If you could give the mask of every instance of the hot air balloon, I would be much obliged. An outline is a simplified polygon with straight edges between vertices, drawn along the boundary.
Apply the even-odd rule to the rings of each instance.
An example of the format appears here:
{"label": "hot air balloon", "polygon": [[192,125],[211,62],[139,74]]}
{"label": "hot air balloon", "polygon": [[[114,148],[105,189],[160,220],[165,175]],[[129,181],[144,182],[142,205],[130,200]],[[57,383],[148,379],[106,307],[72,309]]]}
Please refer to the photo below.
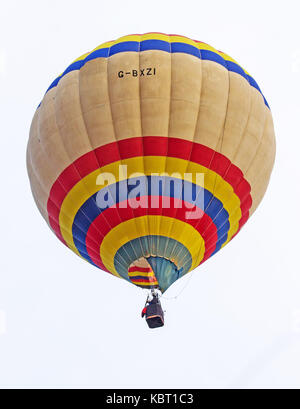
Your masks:
{"label": "hot air balloon", "polygon": [[103,44],[75,60],[66,70],[53,81],[36,111],[32,122],[27,152],[27,165],[33,196],[40,212],[58,238],[79,256],[94,266],[139,287],[164,292],[175,282],[214,255],[236,236],[260,203],[266,191],[275,158],[275,136],[270,108],[257,83],[234,59],[205,43],[182,36],[157,33],[130,35]]}

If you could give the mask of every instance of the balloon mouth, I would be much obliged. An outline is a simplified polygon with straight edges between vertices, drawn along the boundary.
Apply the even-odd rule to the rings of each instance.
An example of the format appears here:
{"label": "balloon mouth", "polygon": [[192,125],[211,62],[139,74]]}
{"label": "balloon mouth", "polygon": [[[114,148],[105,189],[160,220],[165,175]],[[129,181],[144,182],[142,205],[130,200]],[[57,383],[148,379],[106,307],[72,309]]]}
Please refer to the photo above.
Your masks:
{"label": "balloon mouth", "polygon": [[114,266],[119,275],[124,279],[131,283],[143,288],[158,287],[161,292],[165,292],[174,282],[192,270],[193,263],[193,259],[192,255],[186,246],[178,240],[161,235],[145,235],[129,240],[118,249],[114,256]]}
{"label": "balloon mouth", "polygon": [[132,283],[142,288],[151,289],[159,288],[159,284],[153,268],[145,257],[141,257],[133,262],[128,269],[128,277]]}
{"label": "balloon mouth", "polygon": [[175,281],[181,277],[182,269],[179,269],[174,262],[170,260],[163,257],[155,256],[150,256],[148,257],[142,257],[138,259],[131,263],[128,269],[128,277],[131,282],[135,285],[141,288],[148,289],[159,289],[162,293],[166,291]]}

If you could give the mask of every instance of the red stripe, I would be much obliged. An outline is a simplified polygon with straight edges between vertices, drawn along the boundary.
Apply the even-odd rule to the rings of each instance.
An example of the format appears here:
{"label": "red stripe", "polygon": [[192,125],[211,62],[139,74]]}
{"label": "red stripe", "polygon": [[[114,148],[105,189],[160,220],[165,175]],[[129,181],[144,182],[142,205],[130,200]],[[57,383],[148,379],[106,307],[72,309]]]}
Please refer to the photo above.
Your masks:
{"label": "red stripe", "polygon": [[[100,256],[100,249],[103,239],[110,230],[121,223],[136,217],[151,215],[160,215],[177,219],[186,222],[195,228],[203,238],[205,243],[205,252],[204,257],[208,258],[212,254],[215,249],[216,243],[218,239],[217,229],[211,218],[200,209],[198,209],[202,216],[200,219],[186,219],[186,213],[185,202],[178,199],[170,198],[170,208],[141,208],[135,209],[135,214],[133,214],[129,204],[127,208],[120,208],[123,203],[117,205],[117,208],[108,208],[97,217],[90,226],[86,236],[86,244],[89,256],[90,256],[93,262],[101,268],[104,266]],[[181,203],[185,204],[180,208],[176,207]],[[124,203],[129,203],[126,200]],[[109,225],[107,222],[109,219]]]}
{"label": "red stripe", "polygon": [[131,267],[127,270],[130,272],[143,272],[147,273],[147,272],[151,273],[152,271],[153,270],[149,267],[145,268],[139,267]]}
{"label": "red stripe", "polygon": [[184,159],[201,165],[217,173],[233,187],[234,191],[239,198],[242,204],[241,208],[243,216],[251,208],[252,202],[250,193],[251,188],[248,182],[244,179],[242,171],[234,165],[223,155],[216,152],[212,149],[197,143],[176,138],[159,137],[148,136],[144,137],[130,138],[102,146],[82,156],[64,170],[53,185],[51,189],[47,207],[48,211],[50,225],[60,239],[64,242],[58,222],[61,205],[69,192],[80,180],[92,172],[106,165],[119,160],[131,158],[139,156],[166,156]]}
{"label": "red stripe", "polygon": [[142,283],[157,283],[157,280],[154,278],[153,280],[149,279],[150,280],[144,279],[136,279],[133,277],[129,277],[131,281]]}

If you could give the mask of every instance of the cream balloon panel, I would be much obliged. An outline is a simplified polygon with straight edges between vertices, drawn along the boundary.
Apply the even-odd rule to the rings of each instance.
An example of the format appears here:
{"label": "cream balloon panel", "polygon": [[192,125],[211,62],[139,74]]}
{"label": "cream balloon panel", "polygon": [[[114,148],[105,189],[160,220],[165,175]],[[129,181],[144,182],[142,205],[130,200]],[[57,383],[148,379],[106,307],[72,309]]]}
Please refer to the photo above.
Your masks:
{"label": "cream balloon panel", "polygon": [[[90,61],[83,66],[80,71],[72,71],[62,78],[57,86],[47,93],[34,118],[30,136],[29,148],[32,152],[32,168],[38,170],[39,178],[32,179],[32,188],[40,202],[39,206],[46,210],[47,196],[53,184],[63,170],[79,157],[91,150],[108,143],[132,137],[145,136],[166,136],[187,139],[207,146],[223,154],[241,169],[252,187],[253,206],[251,212],[255,210],[266,189],[275,154],[274,143],[274,132],[271,114],[260,93],[238,74],[228,71],[219,64],[209,61],[202,61],[192,56],[183,54],[170,54],[159,51],[146,51],[142,53],[123,53],[114,55],[107,59],[101,58]],[[120,70],[139,69],[153,65],[158,75],[150,77],[131,77],[118,79],[117,74]]]}

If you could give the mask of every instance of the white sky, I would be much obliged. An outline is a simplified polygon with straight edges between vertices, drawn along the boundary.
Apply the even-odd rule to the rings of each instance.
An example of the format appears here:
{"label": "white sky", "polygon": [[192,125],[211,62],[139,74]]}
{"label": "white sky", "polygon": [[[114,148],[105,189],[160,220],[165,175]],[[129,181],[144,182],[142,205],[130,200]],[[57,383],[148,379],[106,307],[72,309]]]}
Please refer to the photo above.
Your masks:
{"label": "white sky", "polygon": [[[240,1],[138,1],[16,0],[0,0],[0,99],[1,131],[0,145],[1,196],[0,323],[0,386],[50,386],[139,387],[300,387],[300,323],[299,212],[300,186],[299,182],[300,116],[300,68],[299,21],[300,5],[298,1],[252,1],[246,4]],[[181,34],[207,42],[237,59],[257,80],[271,106],[275,122],[278,153],[269,189],[261,206],[236,239],[196,271],[186,288],[177,300],[164,300],[166,327],[151,332],[139,317],[145,296],[141,290],[91,267],[65,248],[50,231],[35,207],[29,187],[25,165],[25,153],[29,128],[35,109],[51,81],[78,56],[104,42],[126,34],[158,31]],[[188,276],[172,287],[166,296],[175,296],[185,285]]]}

